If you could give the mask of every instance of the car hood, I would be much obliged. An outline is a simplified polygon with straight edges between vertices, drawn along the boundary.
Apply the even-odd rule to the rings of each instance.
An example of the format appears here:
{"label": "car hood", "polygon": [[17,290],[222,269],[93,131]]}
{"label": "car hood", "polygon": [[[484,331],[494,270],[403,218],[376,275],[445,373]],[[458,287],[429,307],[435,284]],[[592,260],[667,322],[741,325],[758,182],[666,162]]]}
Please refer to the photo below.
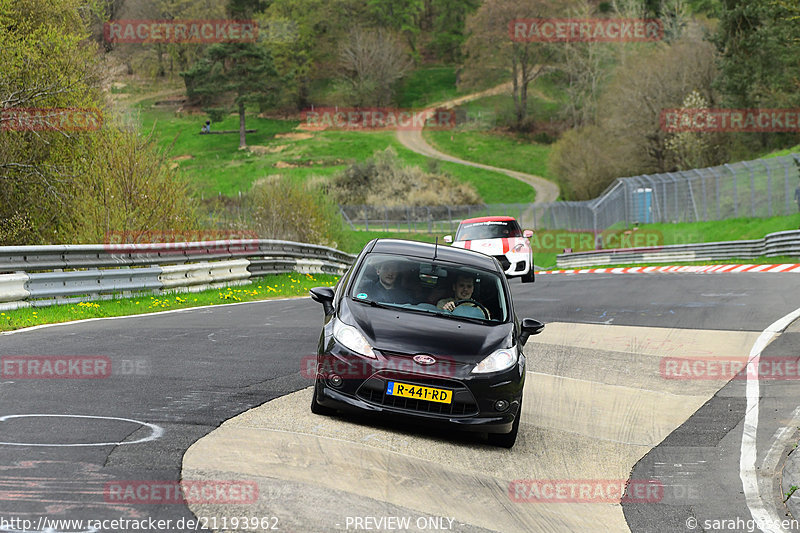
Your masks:
{"label": "car hood", "polygon": [[372,346],[382,352],[391,352],[405,354],[417,354],[421,353],[452,358],[457,361],[477,363],[487,355],[498,349],[510,346],[510,339],[514,330],[514,323],[486,325],[400,309],[387,309],[351,301],[345,298],[340,311],[340,319],[344,322],[356,326],[364,335]]}
{"label": "car hood", "polygon": [[465,241],[457,241],[453,243],[454,247],[464,248],[483,253],[487,255],[503,255],[507,253],[520,243],[527,249],[529,246],[527,239],[520,237],[512,237],[510,238],[481,239]]}

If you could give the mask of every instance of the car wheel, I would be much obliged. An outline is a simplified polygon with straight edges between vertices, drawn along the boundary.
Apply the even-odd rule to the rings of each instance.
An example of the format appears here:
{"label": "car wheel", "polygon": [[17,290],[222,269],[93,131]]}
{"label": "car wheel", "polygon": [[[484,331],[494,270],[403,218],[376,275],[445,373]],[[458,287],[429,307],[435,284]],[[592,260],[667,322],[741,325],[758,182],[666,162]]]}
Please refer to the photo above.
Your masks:
{"label": "car wheel", "polygon": [[526,274],[525,274],[521,277],[522,283],[527,283],[534,282],[534,272],[531,266],[531,270]]}
{"label": "car wheel", "polygon": [[522,410],[522,402],[520,399],[520,406],[516,417],[512,425],[512,429],[509,433],[503,434],[498,434],[492,433],[488,434],[488,440],[489,444],[510,449],[514,446],[518,433]]}
{"label": "car wheel", "polygon": [[311,405],[311,409],[312,413],[319,415],[328,416],[335,414],[336,410],[332,408],[322,405],[317,402],[317,396],[319,391],[319,387],[320,383],[319,378],[316,378],[315,384],[312,396]]}

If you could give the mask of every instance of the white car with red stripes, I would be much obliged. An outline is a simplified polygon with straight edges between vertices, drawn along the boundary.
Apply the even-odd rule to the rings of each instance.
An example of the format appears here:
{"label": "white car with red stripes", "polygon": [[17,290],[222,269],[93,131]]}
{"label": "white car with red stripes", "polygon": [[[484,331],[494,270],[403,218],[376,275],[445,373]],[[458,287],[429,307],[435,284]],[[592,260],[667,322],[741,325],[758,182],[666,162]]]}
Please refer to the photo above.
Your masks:
{"label": "white car with red stripes", "polygon": [[523,282],[534,282],[534,270],[532,249],[528,239],[534,235],[531,230],[522,230],[515,218],[507,216],[488,216],[463,220],[459,226],[454,239],[449,235],[444,237],[445,242],[451,243],[455,247],[470,249],[495,257],[500,263],[507,277],[521,277]]}

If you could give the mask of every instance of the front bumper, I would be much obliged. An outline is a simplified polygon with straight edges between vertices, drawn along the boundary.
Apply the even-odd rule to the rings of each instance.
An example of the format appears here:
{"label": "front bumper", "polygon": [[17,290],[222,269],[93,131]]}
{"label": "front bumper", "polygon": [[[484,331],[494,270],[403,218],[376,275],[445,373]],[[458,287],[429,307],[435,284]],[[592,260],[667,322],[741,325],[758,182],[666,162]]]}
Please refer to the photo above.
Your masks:
{"label": "front bumper", "polygon": [[[411,356],[381,354],[378,361],[351,354],[334,342],[333,349],[318,356],[318,372],[317,402],[324,406],[341,410],[366,412],[386,416],[410,418],[433,425],[447,424],[463,430],[496,433],[508,433],[519,411],[524,383],[524,357],[520,357],[520,362],[507,371],[489,376],[469,375],[472,366],[446,362],[415,371]],[[448,404],[388,395],[386,391],[388,381],[393,381],[450,390],[453,400]],[[494,408],[497,400],[505,400],[510,406],[500,413]],[[330,379],[334,375],[342,377],[340,383]]]}
{"label": "front bumper", "polygon": [[532,266],[531,255],[529,251],[524,251],[522,252],[509,252],[503,255],[494,256],[500,263],[507,277],[522,276],[528,274],[531,270]]}

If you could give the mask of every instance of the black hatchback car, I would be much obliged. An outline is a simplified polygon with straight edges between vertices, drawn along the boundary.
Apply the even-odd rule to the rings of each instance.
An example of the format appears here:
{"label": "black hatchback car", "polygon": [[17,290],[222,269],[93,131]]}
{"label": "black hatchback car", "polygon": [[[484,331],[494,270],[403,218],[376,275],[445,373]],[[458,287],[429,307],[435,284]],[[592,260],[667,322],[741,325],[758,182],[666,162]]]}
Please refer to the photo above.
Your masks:
{"label": "black hatchback car", "polygon": [[525,357],[522,348],[529,336],[539,333],[545,325],[535,319],[517,319],[505,274],[495,258],[476,252],[426,243],[389,239],[376,239],[367,244],[352,266],[335,287],[312,288],[312,298],[324,306],[325,318],[317,355],[316,376],[311,408],[313,413],[329,415],[340,409],[411,416],[433,423],[452,425],[466,430],[487,432],[490,443],[509,448],[514,445],[519,427],[525,376]]}

